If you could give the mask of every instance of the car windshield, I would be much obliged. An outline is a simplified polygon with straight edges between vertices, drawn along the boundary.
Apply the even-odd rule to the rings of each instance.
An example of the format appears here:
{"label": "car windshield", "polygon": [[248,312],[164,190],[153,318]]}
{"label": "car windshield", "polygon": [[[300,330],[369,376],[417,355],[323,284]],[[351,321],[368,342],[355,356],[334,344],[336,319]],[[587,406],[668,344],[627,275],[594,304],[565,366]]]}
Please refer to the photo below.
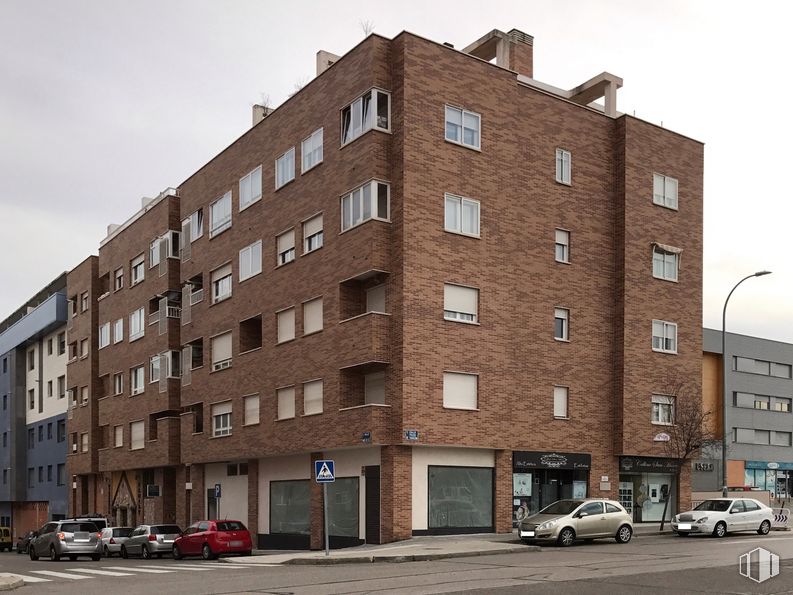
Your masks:
{"label": "car windshield", "polygon": [[541,510],[539,513],[540,514],[566,515],[571,513],[584,502],[580,500],[560,500]]}
{"label": "car windshield", "polygon": [[99,531],[95,524],[91,523],[63,523],[60,528],[60,531],[65,533],[86,532],[90,532],[94,533]]}
{"label": "car windshield", "polygon": [[218,531],[242,531],[246,530],[245,526],[241,522],[235,521],[226,521],[220,522],[215,523]]}
{"label": "car windshield", "polygon": [[703,511],[726,512],[733,501],[727,500],[705,500],[693,509],[699,511]]}
{"label": "car windshield", "polygon": [[161,526],[151,526],[151,534],[179,534],[181,531],[179,527],[175,525],[165,525]]}
{"label": "car windshield", "polygon": [[112,537],[129,537],[133,529],[131,528],[114,528],[112,531]]}

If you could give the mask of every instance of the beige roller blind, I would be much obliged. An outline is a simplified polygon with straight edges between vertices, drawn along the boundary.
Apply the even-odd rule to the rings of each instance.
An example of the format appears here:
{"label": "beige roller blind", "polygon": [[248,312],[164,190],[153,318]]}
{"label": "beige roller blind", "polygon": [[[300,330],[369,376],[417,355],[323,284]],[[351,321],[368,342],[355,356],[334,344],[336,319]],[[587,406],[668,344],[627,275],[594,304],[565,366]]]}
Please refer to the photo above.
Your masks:
{"label": "beige roller blind", "polygon": [[130,449],[140,449],[144,448],[144,421],[137,421],[130,424]]}
{"label": "beige roller blind", "polygon": [[444,310],[469,314],[476,315],[478,308],[478,289],[449,284],[444,284]]}
{"label": "beige roller blind", "polygon": [[232,274],[231,264],[229,263],[217,269],[211,273],[211,281],[214,282],[217,280]]}
{"label": "beige roller blind", "polygon": [[323,329],[323,302],[322,297],[303,303],[303,330],[304,334],[307,334],[319,331]]}
{"label": "beige roller blind", "polygon": [[277,249],[279,254],[284,251],[289,249],[294,248],[294,230],[292,229],[278,236],[277,241]]}
{"label": "beige roller blind", "polygon": [[254,424],[259,423],[260,419],[259,415],[260,405],[260,400],[259,395],[254,395],[250,396],[244,397],[244,424]]}
{"label": "beige roller blind", "polygon": [[443,399],[443,406],[448,408],[465,409],[476,409],[478,406],[478,376],[473,374],[444,372]]}
{"label": "beige roller blind", "polygon": [[569,240],[569,232],[561,229],[555,229],[555,242],[561,244],[567,245]]}
{"label": "beige roller blind", "polygon": [[282,419],[293,418],[295,415],[295,391],[294,387],[288,387],[277,390],[278,414],[278,419]]}
{"label": "beige roller blind", "polygon": [[219,415],[227,414],[232,412],[232,401],[227,401],[225,402],[219,403],[211,405],[211,413],[212,417]]}
{"label": "beige roller blind", "polygon": [[222,335],[217,336],[211,339],[211,355],[213,364],[224,360],[231,359],[232,355],[232,333],[229,332]]}
{"label": "beige roller blind", "polygon": [[322,413],[323,409],[323,380],[315,380],[317,381],[308,382],[303,384],[304,414],[306,415]]}
{"label": "beige roller blind", "polygon": [[568,387],[555,386],[553,390],[554,400],[554,416],[558,418],[568,418]]}
{"label": "beige roller blind", "polygon": [[293,307],[277,313],[278,339],[278,343],[290,340],[295,338],[295,312]]}
{"label": "beige roller blind", "polygon": [[304,237],[308,237],[323,230],[323,215],[318,215],[304,223],[303,230]]}

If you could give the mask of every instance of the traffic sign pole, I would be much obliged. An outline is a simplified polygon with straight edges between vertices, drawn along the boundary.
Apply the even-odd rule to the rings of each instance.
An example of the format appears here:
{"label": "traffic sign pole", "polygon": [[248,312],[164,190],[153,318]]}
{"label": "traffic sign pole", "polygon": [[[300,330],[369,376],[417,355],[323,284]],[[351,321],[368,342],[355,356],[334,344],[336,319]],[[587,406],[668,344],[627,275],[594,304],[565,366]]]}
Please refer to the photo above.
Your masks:
{"label": "traffic sign pole", "polygon": [[323,483],[323,495],[324,517],[324,526],[325,548],[325,555],[329,557],[329,538],[328,515],[328,506],[327,487],[327,483]]}
{"label": "traffic sign pole", "polygon": [[323,509],[324,525],[325,547],[325,555],[329,557],[329,529],[328,506],[327,483],[335,481],[335,464],[333,460],[316,460],[314,463],[314,470],[315,482],[323,484]]}

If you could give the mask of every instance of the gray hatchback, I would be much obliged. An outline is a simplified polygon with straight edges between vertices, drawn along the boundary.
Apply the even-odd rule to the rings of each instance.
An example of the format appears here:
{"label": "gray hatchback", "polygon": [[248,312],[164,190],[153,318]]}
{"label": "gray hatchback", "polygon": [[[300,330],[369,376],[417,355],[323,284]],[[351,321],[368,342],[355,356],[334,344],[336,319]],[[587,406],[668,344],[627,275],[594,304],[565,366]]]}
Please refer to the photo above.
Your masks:
{"label": "gray hatchback", "polygon": [[28,551],[31,560],[38,560],[40,556],[47,556],[53,561],[58,561],[61,557],[65,556],[72,560],[76,560],[78,556],[89,556],[95,561],[101,560],[102,544],[99,531],[95,524],[87,522],[67,521],[54,521],[46,524],[34,535],[29,544]]}
{"label": "gray hatchback", "polygon": [[160,559],[163,553],[172,554],[174,540],[181,533],[181,529],[176,525],[140,525],[133,530],[129,538],[121,547],[121,558],[127,558],[131,555],[139,555],[145,559],[149,559],[156,555]]}

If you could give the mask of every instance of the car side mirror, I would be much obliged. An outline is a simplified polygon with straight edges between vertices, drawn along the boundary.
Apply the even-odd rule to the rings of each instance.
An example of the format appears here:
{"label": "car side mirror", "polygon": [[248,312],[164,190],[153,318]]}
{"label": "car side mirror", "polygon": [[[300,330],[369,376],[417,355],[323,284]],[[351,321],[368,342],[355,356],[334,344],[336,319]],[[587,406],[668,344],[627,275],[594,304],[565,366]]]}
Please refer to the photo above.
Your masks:
{"label": "car side mirror", "polygon": [[740,512],[736,509],[731,509],[730,512],[730,514],[734,514]]}
{"label": "car side mirror", "polygon": [[583,512],[579,512],[576,516],[578,518],[582,518],[590,515],[589,514],[589,513],[582,511]]}

